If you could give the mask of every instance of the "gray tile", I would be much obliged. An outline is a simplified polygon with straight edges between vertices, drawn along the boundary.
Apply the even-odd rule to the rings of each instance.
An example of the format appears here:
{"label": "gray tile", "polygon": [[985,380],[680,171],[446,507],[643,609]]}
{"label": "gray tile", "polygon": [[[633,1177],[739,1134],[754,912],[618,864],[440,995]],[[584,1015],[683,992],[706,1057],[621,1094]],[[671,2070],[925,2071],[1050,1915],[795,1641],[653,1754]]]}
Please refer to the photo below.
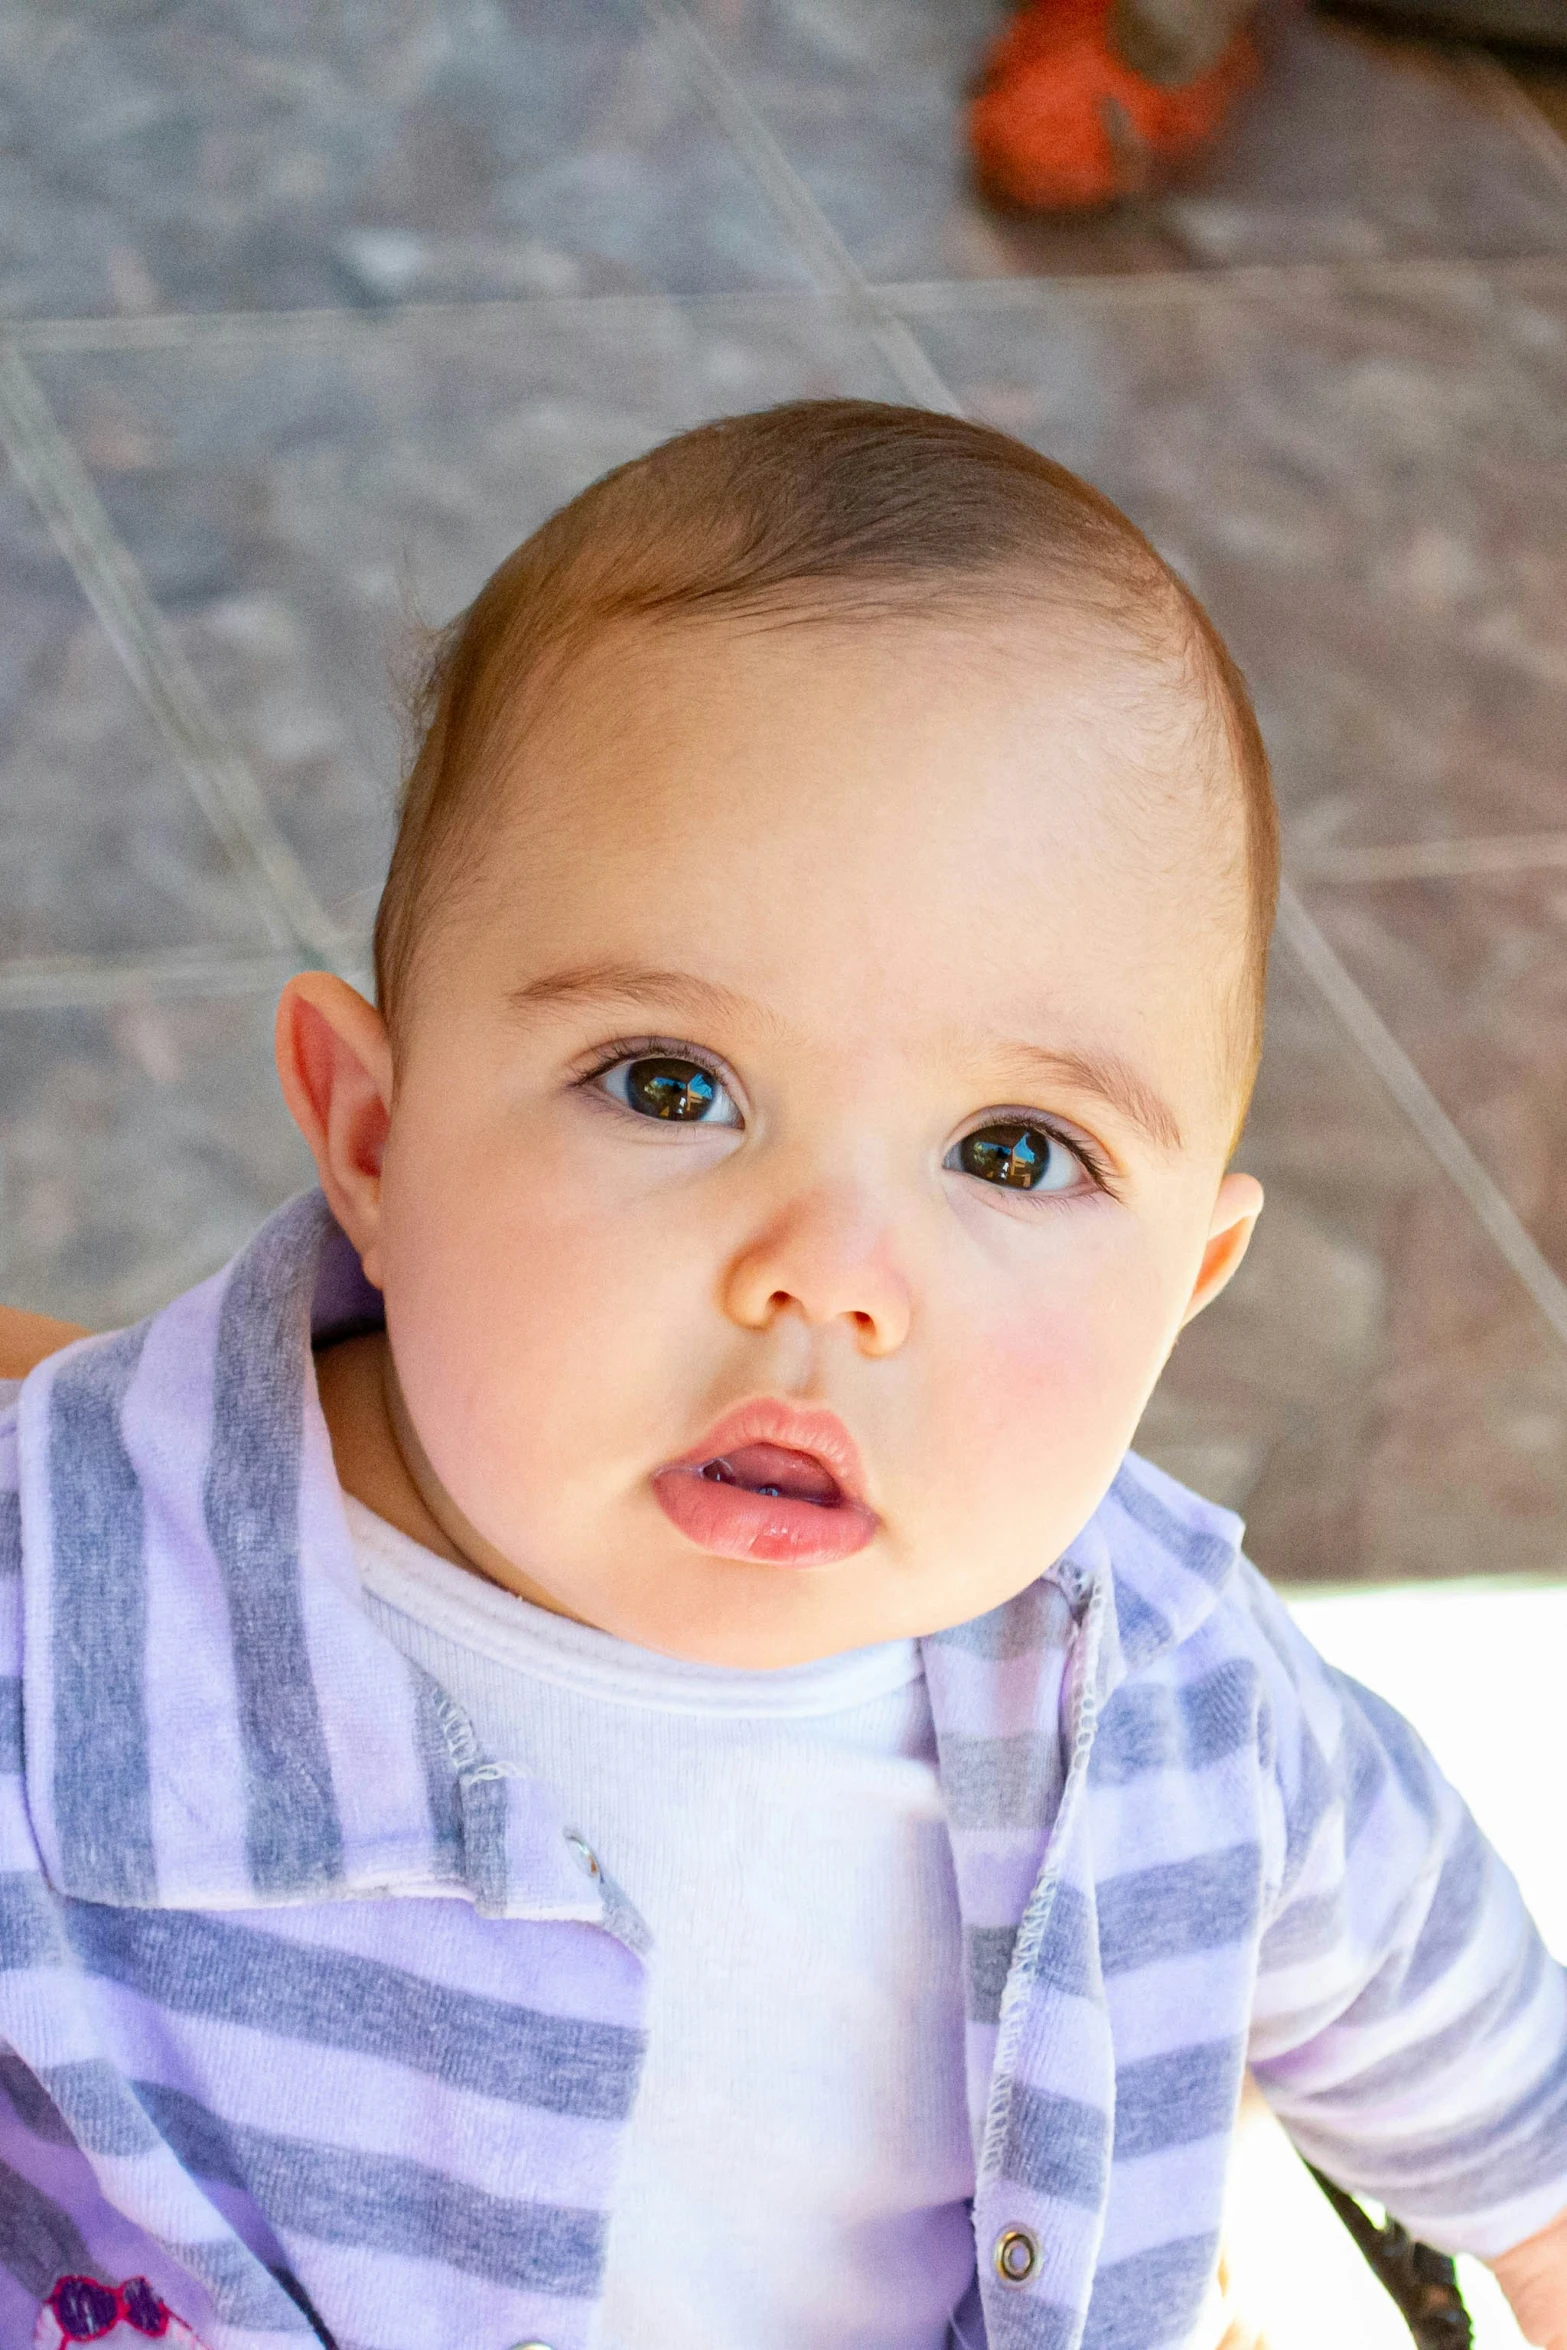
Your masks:
{"label": "gray tile", "polygon": [[308,1158],[283,1109],[269,1059],[272,998],[267,994],[238,1002],[128,1003],[105,1012],[66,1011],[0,1014],[0,1293],[12,1301],[104,1328],[137,1318],[219,1266],[241,1245],[269,1209],[311,1180]]}
{"label": "gray tile", "polygon": [[1139,1442],[1176,1474],[1244,1512],[1252,1556],[1281,1582],[1328,1583],[1567,1569],[1567,1353],[1364,1064],[1290,967],[1275,971],[1267,1055],[1239,1162],[1262,1178],[1269,1198],[1252,1251],[1228,1293],[1184,1334],[1147,1414]]}
{"label": "gray tile", "polygon": [[829,307],[808,302],[689,311],[668,305],[570,304],[465,319],[411,317],[301,341],[244,337],[161,350],[39,358],[39,378],[220,713],[261,780],[276,819],[335,917],[354,928],[369,920],[387,852],[399,754],[395,687],[417,644],[416,616],[444,622],[531,527],[599,472],[701,417],[806,393],[842,391],[888,396],[896,389],[866,339]]}
{"label": "gray tile", "polygon": [[709,34],[868,275],[887,280],[1101,271],[1397,255],[1509,255],[1567,251],[1567,194],[1537,155],[1486,110],[1449,61],[1417,46],[1373,38],[1282,1],[1263,17],[1266,73],[1209,155],[1186,168],[1169,194],[1074,223],[1008,219],[982,204],[969,188],[960,117],[961,98],[1008,9],[998,0],[695,0]]}
{"label": "gray tile", "polygon": [[1412,881],[1374,888],[1311,887],[1307,894],[1318,923],[1559,1274],[1567,1280],[1567,873],[1546,871]]}
{"label": "gray tile", "polygon": [[1302,850],[1453,835],[1545,831],[1561,824],[1561,745],[1567,738],[1567,465],[1567,264],[1498,270],[1262,278],[1230,285],[1188,281],[1131,291],[1055,288],[1006,306],[976,299],[916,321],[923,343],[971,408],[1090,476],[1142,523],[1203,596],[1253,681],[1291,838]]}
{"label": "gray tile", "polygon": [[21,957],[135,952],[207,944],[259,945],[263,937],[250,901],[168,757],[166,747],[65,566],[16,483],[0,476],[0,829],[0,962]]}
{"label": "gray tile", "polygon": [[101,0],[23,1],[0,23],[0,205],[8,226],[0,251],[0,308],[14,316],[357,304],[632,288],[674,291],[801,282],[772,216],[716,127],[681,82],[632,0],[511,0],[506,7],[456,0]]}

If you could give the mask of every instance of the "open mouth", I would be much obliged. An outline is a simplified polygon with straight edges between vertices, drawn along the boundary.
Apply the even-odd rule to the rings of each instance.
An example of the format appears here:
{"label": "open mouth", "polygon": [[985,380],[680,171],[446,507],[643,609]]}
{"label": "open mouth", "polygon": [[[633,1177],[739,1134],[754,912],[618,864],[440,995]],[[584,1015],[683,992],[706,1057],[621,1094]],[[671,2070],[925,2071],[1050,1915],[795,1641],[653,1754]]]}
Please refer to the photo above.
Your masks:
{"label": "open mouth", "polygon": [[726,1414],[700,1446],[652,1474],[652,1491],[665,1515],[696,1547],[717,1556],[750,1562],[801,1567],[834,1563],[862,1549],[880,1529],[880,1517],[862,1498],[862,1472],[852,1437],[834,1414],[818,1406],[797,1406],[761,1397]]}
{"label": "open mouth", "polygon": [[812,1454],[792,1448],[765,1443],[749,1443],[703,1464],[699,1474],[710,1482],[739,1487],[765,1497],[799,1500],[821,1507],[833,1507],[843,1495],[836,1477]]}

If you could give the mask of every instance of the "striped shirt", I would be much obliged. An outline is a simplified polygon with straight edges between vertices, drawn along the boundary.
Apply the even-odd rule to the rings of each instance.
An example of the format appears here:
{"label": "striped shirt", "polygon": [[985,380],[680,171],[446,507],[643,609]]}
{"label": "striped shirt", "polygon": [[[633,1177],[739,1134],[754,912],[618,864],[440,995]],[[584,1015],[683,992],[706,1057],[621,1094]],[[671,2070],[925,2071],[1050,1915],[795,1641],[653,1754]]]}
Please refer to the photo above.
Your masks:
{"label": "striped shirt", "polygon": [[[366,1613],[311,1366],[311,1341],[367,1325],[376,1303],[317,1194],[282,1209],[229,1268],[134,1330],[81,1342],[38,1367],[0,1417],[0,2189],[0,2343],[59,2342],[71,2311],[137,2278],[211,2350],[334,2343],[338,2350],[589,2350],[622,2136],[642,2058],[647,1930],[555,1792],[492,1761],[441,1687],[389,1645]],[[968,2350],[1144,2350],[1189,2338],[1207,2292],[1241,2074],[1248,2060],[1302,2149],[1436,2243],[1494,2254],[1567,2205],[1567,1991],[1506,1874],[1401,1718],[1318,1659],[1239,1551],[1239,1524],[1130,1455],[1082,1536],[1009,1604],[921,1644],[965,1936],[968,2095],[976,2149],[976,2279],[951,2335]]]}

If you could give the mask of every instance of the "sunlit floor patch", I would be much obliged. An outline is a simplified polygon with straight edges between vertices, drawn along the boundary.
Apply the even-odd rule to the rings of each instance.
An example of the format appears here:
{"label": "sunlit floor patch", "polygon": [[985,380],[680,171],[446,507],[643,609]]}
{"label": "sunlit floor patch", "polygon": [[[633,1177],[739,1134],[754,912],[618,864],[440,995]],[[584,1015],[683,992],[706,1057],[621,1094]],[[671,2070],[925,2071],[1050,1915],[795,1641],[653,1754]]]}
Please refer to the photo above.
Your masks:
{"label": "sunlit floor patch", "polygon": [[[1285,1596],[1302,1627],[1328,1660],[1379,1692],[1414,1723],[1517,1878],[1553,1950],[1567,1952],[1567,1875],[1560,1822],[1560,1791],[1567,1782],[1567,1708],[1560,1693],[1567,1656],[1567,1586],[1478,1580],[1351,1591],[1286,1591]],[[1408,2332],[1266,2110],[1255,2108],[1243,2128],[1229,2202],[1226,2253],[1234,2302],[1262,2329],[1270,2350],[1316,2350],[1328,2338],[1341,2350],[1411,2350]],[[1523,2339],[1491,2274],[1477,2261],[1458,2264],[1478,2350],[1521,2350]]]}

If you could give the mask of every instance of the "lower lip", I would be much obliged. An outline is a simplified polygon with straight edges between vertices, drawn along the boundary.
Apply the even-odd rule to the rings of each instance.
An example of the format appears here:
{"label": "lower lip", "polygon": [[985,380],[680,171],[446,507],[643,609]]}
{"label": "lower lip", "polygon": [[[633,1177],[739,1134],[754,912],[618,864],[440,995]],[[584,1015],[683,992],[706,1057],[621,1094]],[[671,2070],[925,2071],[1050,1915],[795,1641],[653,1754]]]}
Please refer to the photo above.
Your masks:
{"label": "lower lip", "polygon": [[720,1557],[795,1567],[825,1565],[853,1555],[870,1541],[879,1524],[876,1514],[863,1504],[844,1498],[829,1506],[759,1492],[705,1478],[698,1466],[677,1465],[657,1471],[652,1480],[654,1494],[669,1520],[697,1547]]}

